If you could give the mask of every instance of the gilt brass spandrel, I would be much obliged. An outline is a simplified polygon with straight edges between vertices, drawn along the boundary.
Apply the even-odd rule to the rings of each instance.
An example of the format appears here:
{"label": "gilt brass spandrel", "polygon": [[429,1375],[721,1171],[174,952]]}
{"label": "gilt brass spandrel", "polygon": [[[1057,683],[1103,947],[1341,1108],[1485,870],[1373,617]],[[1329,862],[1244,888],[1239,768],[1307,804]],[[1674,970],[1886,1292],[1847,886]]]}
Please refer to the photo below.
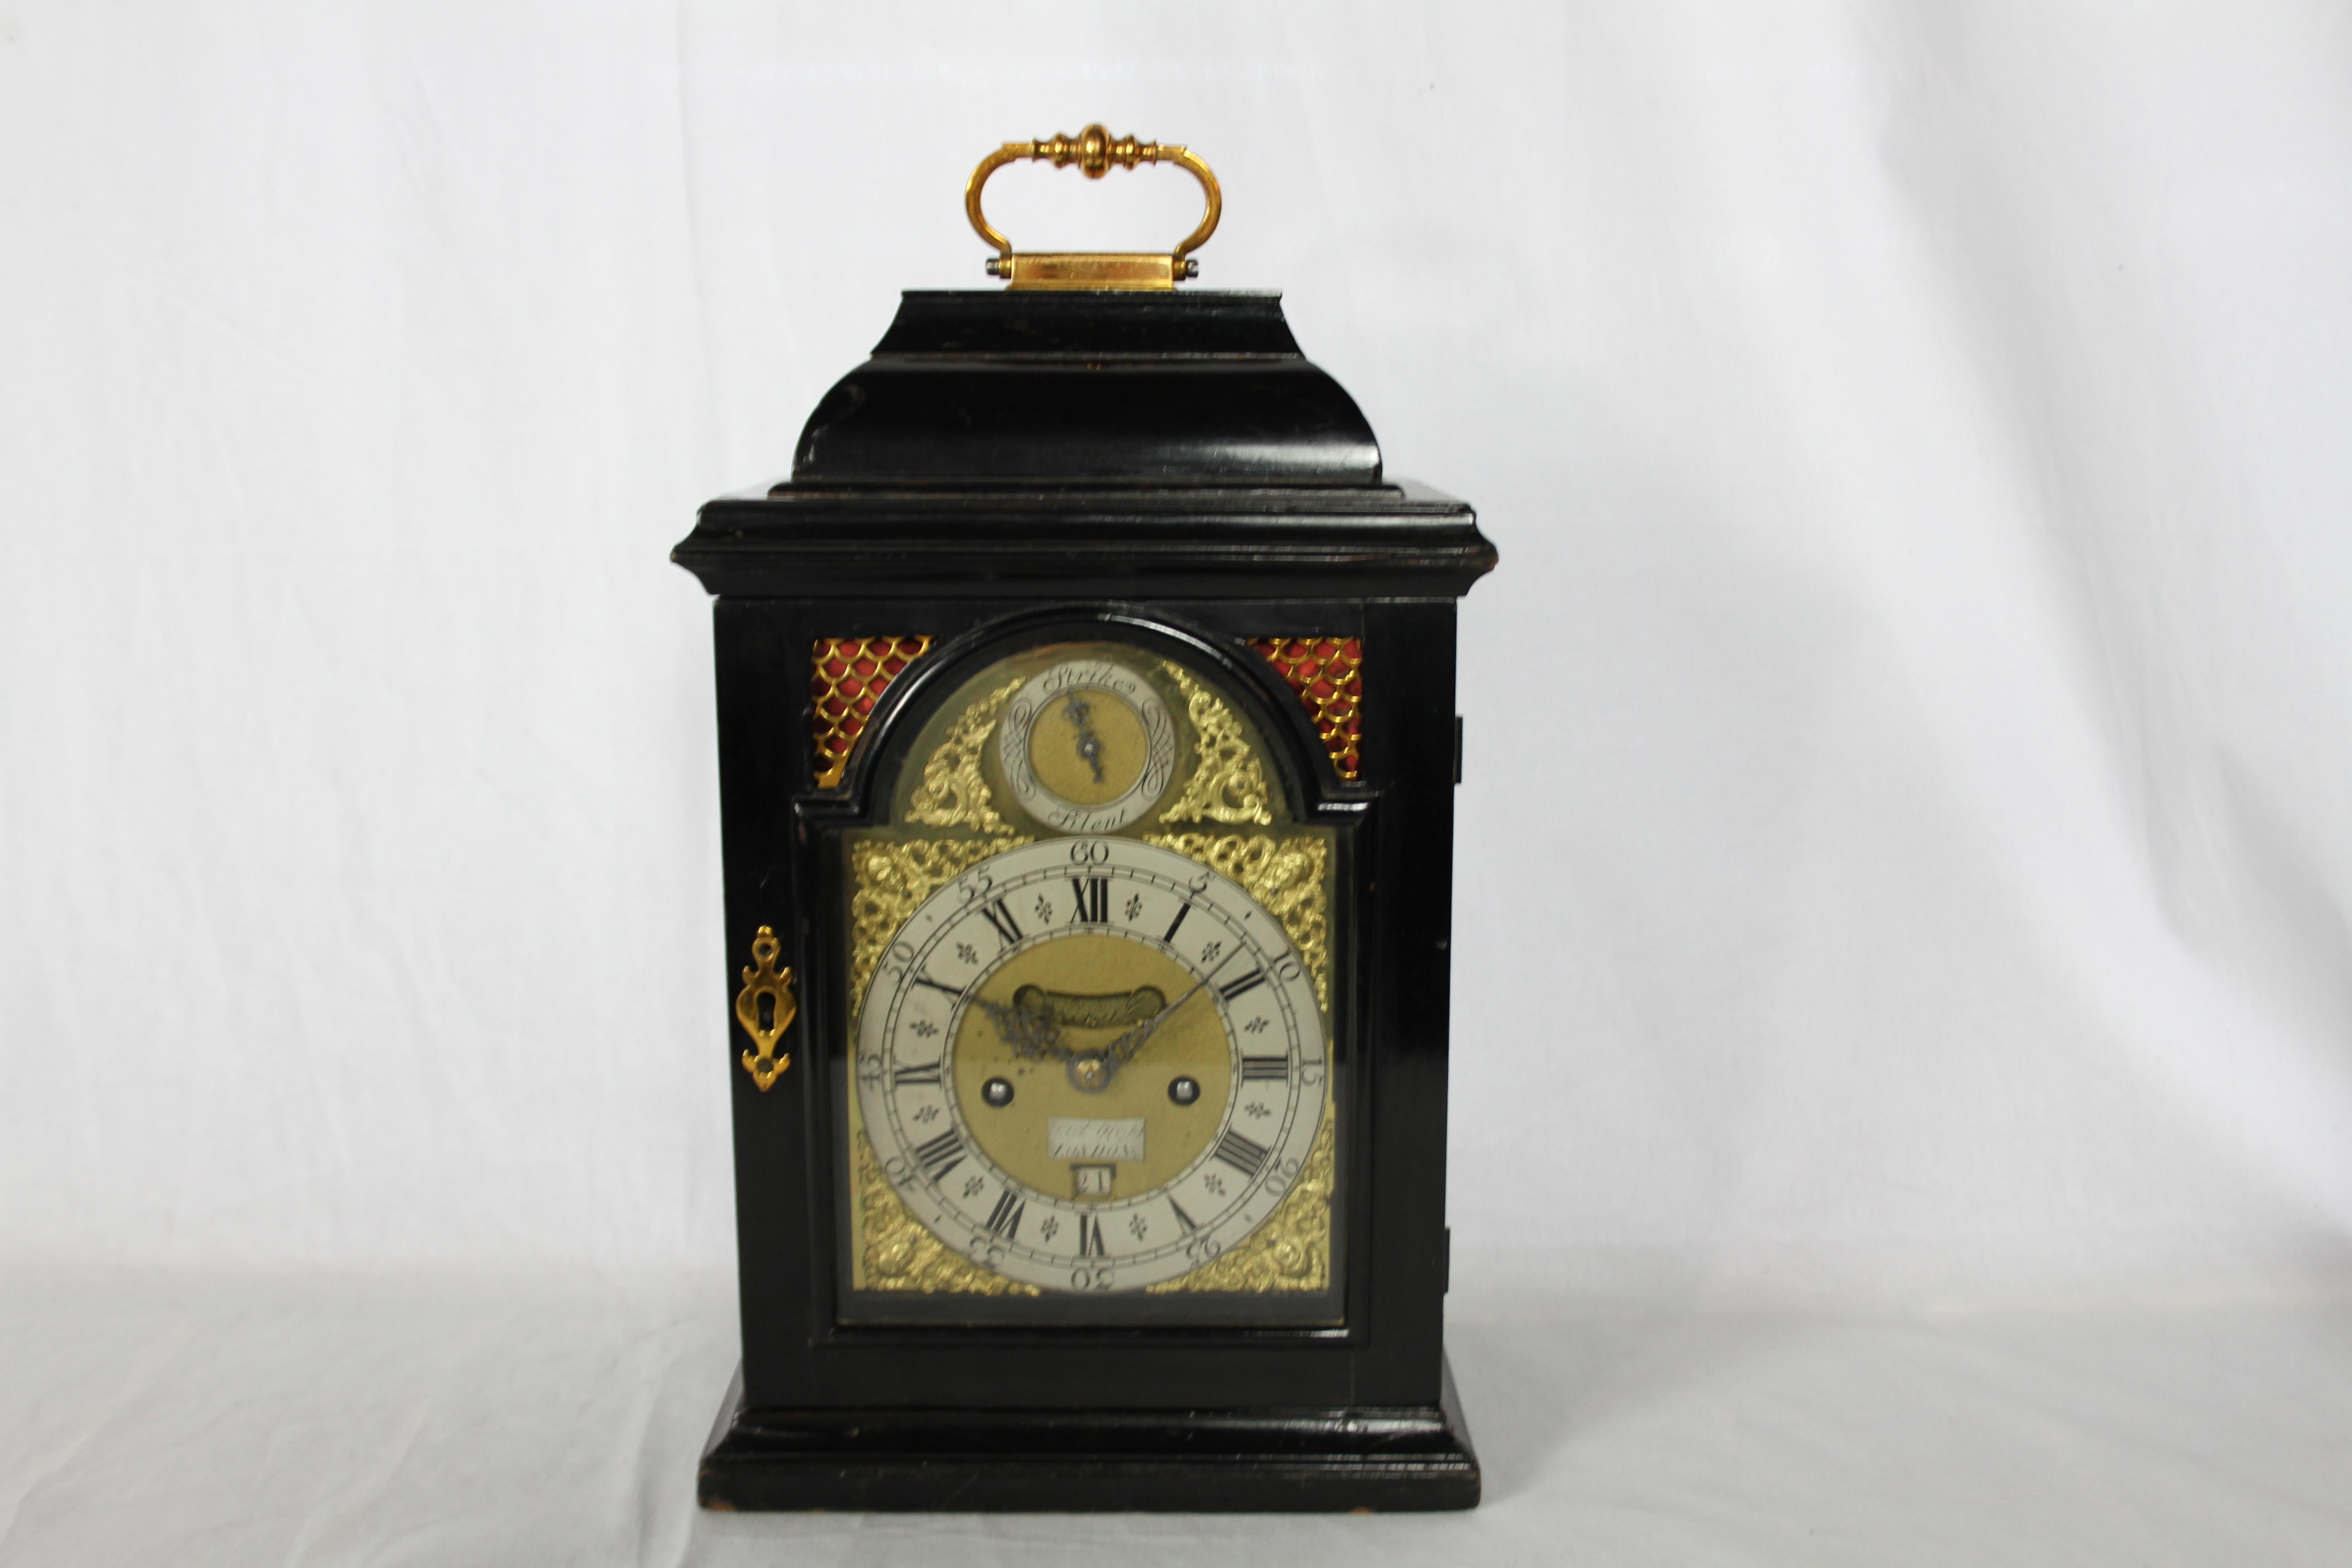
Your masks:
{"label": "gilt brass spandrel", "polygon": [[1194,733],[1196,763],[1194,771],[1172,803],[1160,813],[1162,822],[1212,821],[1227,824],[1272,824],[1271,791],[1262,762],[1245,727],[1228,704],[1205,683],[1173,661],[1162,661],[1161,668],[1182,694]]}
{"label": "gilt brass spandrel", "polygon": [[1014,679],[974,702],[956,718],[944,739],[924,763],[921,780],[913,792],[907,815],[913,821],[932,826],[961,826],[983,833],[1009,837],[1013,830],[995,808],[993,796],[982,773],[982,758],[999,712],[1023,683]]}
{"label": "gilt brass spandrel", "polygon": [[1146,1294],[1193,1292],[1320,1292],[1328,1289],[1331,1278],[1332,1209],[1336,1145],[1331,1102],[1327,1097],[1323,1120],[1299,1177],[1271,1216],[1243,1243],[1221,1258],[1177,1279],[1146,1288]]}
{"label": "gilt brass spandrel", "polygon": [[1176,851],[1234,879],[1280,921],[1308,967],[1324,1016],[1328,1019],[1330,1004],[1329,882],[1329,842],[1321,833],[1302,832],[1289,835],[1177,833],[1145,834],[1145,841]]}
{"label": "gilt brass spandrel", "polygon": [[887,830],[853,835],[847,841],[850,922],[849,987],[852,1016],[861,1005],[875,970],[897,932],[928,897],[967,868],[992,855],[1033,841],[1023,836],[983,839],[891,836]]}
{"label": "gilt brass spandrel", "polygon": [[852,1095],[850,1103],[853,1198],[851,1266],[853,1289],[866,1291],[1000,1296],[1041,1294],[1036,1288],[987,1270],[943,1247],[906,1208],[879,1170]]}

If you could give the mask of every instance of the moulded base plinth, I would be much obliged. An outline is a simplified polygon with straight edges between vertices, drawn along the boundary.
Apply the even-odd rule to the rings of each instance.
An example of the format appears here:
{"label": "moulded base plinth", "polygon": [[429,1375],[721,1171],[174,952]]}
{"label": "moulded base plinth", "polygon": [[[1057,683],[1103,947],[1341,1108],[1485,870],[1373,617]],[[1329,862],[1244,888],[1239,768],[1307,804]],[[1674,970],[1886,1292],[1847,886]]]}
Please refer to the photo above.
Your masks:
{"label": "moulded base plinth", "polygon": [[1479,1501],[1481,1477],[1448,1366],[1438,1406],[1233,1412],[1149,1411],[750,1410],[743,1407],[740,1372],[730,1388],[699,1469],[698,1496],[703,1507],[725,1510],[1171,1511],[1458,1510]]}

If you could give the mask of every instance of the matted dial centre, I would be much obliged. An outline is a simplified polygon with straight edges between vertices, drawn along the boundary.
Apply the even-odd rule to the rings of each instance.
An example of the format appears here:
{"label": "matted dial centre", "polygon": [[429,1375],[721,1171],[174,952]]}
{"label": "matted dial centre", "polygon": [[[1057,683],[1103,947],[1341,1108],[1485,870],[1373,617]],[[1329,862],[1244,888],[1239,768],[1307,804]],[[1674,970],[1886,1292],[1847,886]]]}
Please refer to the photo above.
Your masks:
{"label": "matted dial centre", "polygon": [[[1170,1075],[1181,1073],[1200,1081],[1212,1105],[1223,1107],[1234,1084],[1234,1047],[1213,996],[1195,989],[1196,976],[1155,945],[1117,935],[1076,933],[1048,939],[1013,952],[975,989],[956,1032],[950,1068],[964,1121],[983,1154],[1004,1173],[1043,1193],[1073,1193],[1070,1154],[1055,1155],[1055,1120],[1140,1123],[1125,1148],[1083,1152],[1077,1163],[1097,1163],[1139,1150],[1140,1158],[1117,1158],[1113,1192],[1132,1194],[1160,1187],[1195,1162],[1220,1129],[1221,1118],[1172,1103],[1165,1089]],[[987,1103],[984,1086],[996,1078],[1011,1082],[1014,1098],[1002,1109]],[[1148,1030],[1123,1061],[1118,1049]]]}

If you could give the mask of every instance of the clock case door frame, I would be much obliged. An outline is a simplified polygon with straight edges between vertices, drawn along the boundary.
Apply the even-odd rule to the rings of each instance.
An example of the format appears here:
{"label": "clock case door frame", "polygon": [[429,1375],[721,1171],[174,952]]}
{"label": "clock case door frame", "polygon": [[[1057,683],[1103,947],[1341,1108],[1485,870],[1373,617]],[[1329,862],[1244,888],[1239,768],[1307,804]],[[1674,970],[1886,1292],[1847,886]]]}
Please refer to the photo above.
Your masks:
{"label": "clock case door frame", "polygon": [[[835,1191],[823,1284],[837,1310],[835,1342],[878,1328],[1014,1330],[1066,1345],[1070,1336],[1139,1328],[1161,1338],[1190,1331],[1220,1334],[1237,1329],[1311,1328],[1325,1335],[1345,1331],[1349,1163],[1358,1113],[1354,1052],[1353,921],[1339,916],[1352,879],[1354,838],[1366,802],[1345,794],[1328,799],[1312,768],[1317,758],[1336,785],[1327,752],[1309,724],[1304,751],[1288,730],[1304,710],[1295,694],[1253,651],[1156,617],[1121,610],[1045,607],[986,622],[926,654],[894,681],[863,730],[839,791],[795,805],[809,832],[818,881],[813,906],[841,920],[848,909],[847,833],[888,825],[889,804],[923,760],[909,750],[940,708],[975,677],[1005,658],[1056,645],[1115,646],[1172,661],[1213,681],[1263,735],[1290,827],[1333,829],[1329,910],[1329,1068],[1337,1169],[1333,1193],[1332,1289],[1317,1295],[1216,1293],[1209,1314],[1184,1321],[1196,1301],[1185,1295],[1047,1293],[1040,1309],[1006,1310],[990,1297],[961,1310],[951,1302],[923,1303],[892,1320],[889,1307],[911,1305],[892,1293],[870,1293],[862,1318],[840,1316],[851,1299],[841,1276],[849,1258],[848,1215],[856,1200],[845,1159],[846,1100],[857,1093],[853,1061],[857,1018],[848,980],[849,952],[837,942],[813,955],[804,997],[812,1011],[804,1040],[812,1067],[823,1065]],[[1074,841],[1092,837],[1134,838],[1130,828],[1097,836],[1037,826],[1031,842]],[[1274,830],[1202,821],[1186,828],[1216,835]]]}
{"label": "clock case door frame", "polygon": [[[714,603],[730,1007],[737,965],[759,925],[776,929],[804,986],[804,1012],[787,1039],[795,1064],[764,1094],[732,1063],[742,1040],[730,1024],[744,1410],[1251,1410],[1438,1406],[1444,1391],[1445,1058],[1454,765],[1454,598],[1076,601],[1013,611],[968,597],[779,598],[722,595]],[[848,1029],[838,943],[840,894],[824,849],[834,830],[871,823],[889,727],[920,718],[969,673],[1016,645],[1140,637],[1215,669],[1269,742],[1298,821],[1341,827],[1345,868],[1332,909],[1334,1063],[1348,1062],[1339,1188],[1343,1328],[1105,1328],[845,1324],[836,1321],[837,1152],[829,1052]],[[929,634],[937,641],[878,703],[841,791],[816,791],[808,693],[809,656],[817,638]],[[1295,693],[1245,643],[1260,636],[1359,637],[1366,651],[1361,776],[1340,781]]]}

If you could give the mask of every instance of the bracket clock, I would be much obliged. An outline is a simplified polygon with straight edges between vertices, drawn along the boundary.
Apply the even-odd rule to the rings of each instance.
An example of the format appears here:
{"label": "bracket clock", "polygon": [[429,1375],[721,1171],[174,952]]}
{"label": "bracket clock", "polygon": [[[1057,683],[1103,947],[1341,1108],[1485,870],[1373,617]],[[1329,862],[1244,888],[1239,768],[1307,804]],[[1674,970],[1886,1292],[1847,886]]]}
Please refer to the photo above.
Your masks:
{"label": "bracket clock", "polygon": [[[703,1503],[728,1509],[1341,1510],[1462,1508],[1477,1500],[1480,1476],[1443,1355],[1447,1035],[1456,601],[1496,559],[1465,503],[1384,475],[1374,434],[1342,387],[1301,354],[1275,294],[1179,290],[1221,210],[1210,169],[1186,148],[1111,138],[1099,128],[992,153],[966,195],[1002,289],[908,293],[879,344],[809,416],[787,482],[709,502],[674,555],[714,596],[742,1359],[699,1474]],[[986,221],[980,192],[995,167],[1031,157],[1087,173],[1169,163],[1198,178],[1208,202],[1200,227],[1169,255],[1022,254]]]}

